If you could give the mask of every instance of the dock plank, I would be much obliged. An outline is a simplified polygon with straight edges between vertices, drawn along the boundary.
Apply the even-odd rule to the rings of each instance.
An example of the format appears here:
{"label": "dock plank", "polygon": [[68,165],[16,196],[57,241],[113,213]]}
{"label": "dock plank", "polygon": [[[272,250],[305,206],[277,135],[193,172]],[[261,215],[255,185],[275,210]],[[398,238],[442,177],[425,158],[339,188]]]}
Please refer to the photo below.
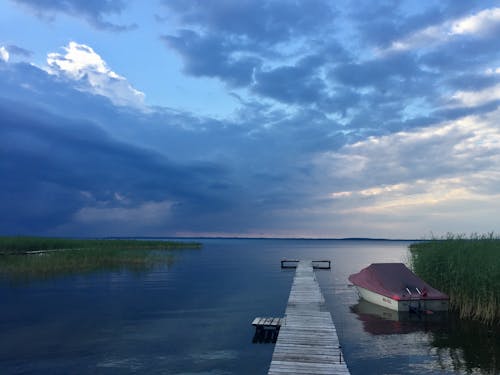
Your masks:
{"label": "dock plank", "polygon": [[349,374],[348,366],[344,362],[335,326],[330,313],[326,310],[325,301],[314,273],[312,261],[298,261],[288,301],[284,319],[282,319],[281,326],[268,373],[269,375],[290,374]]}

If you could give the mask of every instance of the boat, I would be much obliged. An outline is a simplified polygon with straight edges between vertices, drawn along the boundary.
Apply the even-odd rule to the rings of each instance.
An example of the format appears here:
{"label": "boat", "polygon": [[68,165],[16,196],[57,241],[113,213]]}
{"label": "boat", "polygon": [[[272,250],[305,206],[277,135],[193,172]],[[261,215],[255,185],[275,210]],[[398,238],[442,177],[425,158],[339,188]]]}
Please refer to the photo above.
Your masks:
{"label": "boat", "polygon": [[431,286],[417,276],[402,263],[374,263],[355,274],[350,275],[348,279],[356,288],[360,296],[367,301],[395,311],[420,312],[428,312],[447,311],[449,307],[449,297],[445,294]]}

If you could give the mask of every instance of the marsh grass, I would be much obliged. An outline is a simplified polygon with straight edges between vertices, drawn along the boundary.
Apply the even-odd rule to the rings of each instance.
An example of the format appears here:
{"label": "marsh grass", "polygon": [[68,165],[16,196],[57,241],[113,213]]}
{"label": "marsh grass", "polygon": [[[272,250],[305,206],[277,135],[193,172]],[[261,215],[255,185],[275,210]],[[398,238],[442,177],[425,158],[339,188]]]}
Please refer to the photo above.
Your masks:
{"label": "marsh grass", "polygon": [[[101,271],[116,271],[125,269],[138,272],[149,270],[159,264],[172,265],[178,250],[202,247],[197,243],[132,240],[79,240],[52,238],[18,237],[0,237],[0,276],[10,280],[19,281],[27,281],[37,279],[45,279],[65,275],[87,273]],[[33,251],[38,252],[29,254]]]}
{"label": "marsh grass", "polygon": [[157,240],[143,240],[121,239],[77,239],[61,238],[39,237],[27,237],[20,236],[16,237],[0,237],[0,254],[24,253],[32,251],[57,250],[86,249],[154,249],[162,250],[167,249],[196,248],[200,248],[201,244],[193,242],[161,241]]}
{"label": "marsh grass", "polygon": [[489,323],[500,322],[500,238],[492,234],[484,235],[475,234],[469,237],[462,235],[449,235],[445,238],[432,240],[411,244],[409,248],[410,252],[410,262],[414,272],[433,286],[449,295],[451,308],[457,310],[461,318],[466,318],[478,320]]}

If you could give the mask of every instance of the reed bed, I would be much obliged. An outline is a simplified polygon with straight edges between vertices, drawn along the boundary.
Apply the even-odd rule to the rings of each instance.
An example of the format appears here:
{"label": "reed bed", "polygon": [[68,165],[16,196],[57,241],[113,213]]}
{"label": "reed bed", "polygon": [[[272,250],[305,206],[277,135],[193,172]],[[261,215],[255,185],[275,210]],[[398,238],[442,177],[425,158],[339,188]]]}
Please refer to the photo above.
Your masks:
{"label": "reed bed", "polygon": [[155,249],[162,250],[188,248],[200,248],[202,244],[194,242],[163,241],[157,240],[110,239],[79,239],[61,238],[39,237],[28,237],[18,236],[16,237],[0,237],[0,255],[4,254],[23,253],[37,251],[62,250],[87,249]]}
{"label": "reed bed", "polygon": [[411,244],[409,248],[410,252],[410,262],[414,272],[433,286],[449,295],[451,308],[458,311],[461,318],[478,320],[488,323],[498,323],[500,319],[500,238],[492,234],[484,235],[475,234],[468,237],[461,235],[450,235],[442,239],[437,239]]}
{"label": "reed bed", "polygon": [[172,264],[179,250],[186,249],[197,249],[201,247],[200,243],[140,240],[100,240],[24,237],[0,237],[0,276],[9,280],[26,281],[37,279],[44,279],[71,274],[118,270],[145,271],[154,267],[159,264]]}

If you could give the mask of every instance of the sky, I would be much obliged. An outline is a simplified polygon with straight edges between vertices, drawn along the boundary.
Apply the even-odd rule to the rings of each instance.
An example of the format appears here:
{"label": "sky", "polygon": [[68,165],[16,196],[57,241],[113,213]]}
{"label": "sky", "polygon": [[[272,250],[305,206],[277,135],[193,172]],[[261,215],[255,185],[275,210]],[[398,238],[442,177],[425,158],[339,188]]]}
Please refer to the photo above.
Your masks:
{"label": "sky", "polygon": [[0,0],[0,234],[59,236],[184,236],[425,238],[450,233],[498,232],[500,205],[500,1],[449,0],[397,1],[257,0]]}

